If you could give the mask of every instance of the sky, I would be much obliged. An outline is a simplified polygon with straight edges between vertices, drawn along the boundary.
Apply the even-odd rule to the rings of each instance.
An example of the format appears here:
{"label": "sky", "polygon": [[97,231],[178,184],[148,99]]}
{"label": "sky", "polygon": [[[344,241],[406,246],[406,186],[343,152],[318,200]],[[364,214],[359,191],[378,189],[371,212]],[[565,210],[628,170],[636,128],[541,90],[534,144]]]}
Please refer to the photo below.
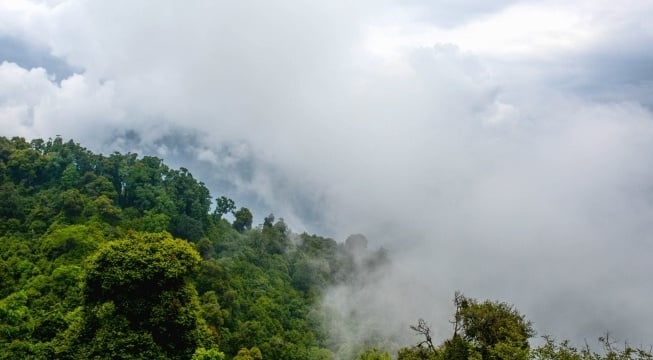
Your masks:
{"label": "sky", "polygon": [[372,247],[384,246],[391,255],[391,269],[365,286],[332,289],[324,301],[345,314],[354,311],[370,318],[377,331],[411,335],[407,325],[422,317],[433,324],[436,339],[450,336],[451,300],[456,289],[473,298],[508,301],[533,321],[536,332],[591,343],[605,332],[636,345],[653,343],[652,310],[653,194],[653,2],[646,0],[511,1],[434,0],[230,1],[162,1],[0,0],[0,135],[47,139],[60,135],[99,153],[128,152],[162,157],[172,167],[184,166],[208,186],[215,198],[223,194],[252,209],[259,220],[271,212],[285,220],[295,232],[319,233],[342,241],[350,234],[365,233]]}

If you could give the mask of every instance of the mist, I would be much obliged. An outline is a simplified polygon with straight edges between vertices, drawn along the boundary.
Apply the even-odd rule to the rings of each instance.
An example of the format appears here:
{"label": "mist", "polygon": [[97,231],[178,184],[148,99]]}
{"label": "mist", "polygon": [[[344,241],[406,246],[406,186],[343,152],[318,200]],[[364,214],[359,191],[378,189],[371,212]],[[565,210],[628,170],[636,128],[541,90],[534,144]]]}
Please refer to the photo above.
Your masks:
{"label": "mist", "polygon": [[536,1],[462,2],[455,7],[444,1],[374,1],[313,3],[285,0],[272,3],[215,1],[190,4],[130,2],[37,1],[17,0],[0,6],[0,37],[14,45],[0,57],[0,135],[31,138],[61,135],[98,152],[126,151],[158,156],[173,166],[184,166],[208,185],[214,197],[225,195],[254,210],[259,219],[271,212],[284,219],[295,232],[319,233],[343,241],[349,234],[364,233],[373,247],[384,246],[390,255],[391,266],[363,287],[331,289],[323,301],[344,315],[354,311],[385,336],[412,341],[408,325],[423,317],[432,324],[437,339],[449,336],[453,293],[458,289],[470,297],[510,302],[533,322],[536,332],[588,343],[608,331],[617,339],[647,345],[653,338],[653,314],[647,306],[653,292],[650,284],[653,216],[653,94],[652,3],[643,0],[619,4],[603,1]]}

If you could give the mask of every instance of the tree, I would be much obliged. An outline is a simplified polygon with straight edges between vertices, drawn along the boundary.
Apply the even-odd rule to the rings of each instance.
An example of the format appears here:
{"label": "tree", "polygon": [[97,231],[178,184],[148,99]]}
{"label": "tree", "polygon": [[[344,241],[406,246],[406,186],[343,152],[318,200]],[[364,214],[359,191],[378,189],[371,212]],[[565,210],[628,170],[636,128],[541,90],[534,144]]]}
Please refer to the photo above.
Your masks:
{"label": "tree", "polygon": [[7,219],[14,218],[18,218],[22,217],[23,200],[21,197],[19,190],[13,183],[9,182],[5,182],[0,185],[0,220],[3,221]]}
{"label": "tree", "polygon": [[63,189],[69,189],[78,188],[80,180],[80,175],[77,168],[74,163],[70,163],[63,171],[60,181],[61,185]]}
{"label": "tree", "polygon": [[386,352],[381,353],[378,349],[374,348],[372,349],[368,349],[360,353],[358,357],[358,360],[391,360],[391,359],[390,355]]}
{"label": "tree", "polygon": [[253,216],[249,209],[245,208],[246,207],[242,207],[233,213],[235,219],[232,226],[239,232],[243,232],[246,230],[251,229],[252,222],[253,220]]}
{"label": "tree", "polygon": [[245,348],[241,348],[233,359],[234,360],[261,360],[263,359],[262,354],[258,347],[255,346],[249,349]]}
{"label": "tree", "polygon": [[27,149],[17,150],[10,155],[7,162],[7,173],[14,182],[15,183],[22,183],[32,185],[37,182],[44,169],[45,161],[39,152],[28,147]]}
{"label": "tree", "polygon": [[[81,354],[89,358],[96,356],[123,358],[141,353],[157,358],[163,356],[174,359],[189,359],[198,347],[211,344],[209,331],[201,318],[197,293],[187,277],[198,268],[200,256],[188,242],[174,239],[167,233],[132,234],[128,239],[108,243],[91,256],[86,271],[84,292],[85,314],[80,334]],[[119,348],[114,344],[119,340],[124,344]]]}
{"label": "tree", "polygon": [[649,360],[653,359],[653,354],[650,349],[634,348],[625,343],[623,347],[619,346],[607,335],[598,338],[603,348],[603,354],[597,353],[591,350],[587,344],[581,350],[571,345],[567,339],[560,342],[555,342],[550,336],[544,336],[545,343],[537,348],[532,350],[530,359],[535,360]]}
{"label": "tree", "polygon": [[454,299],[456,310],[453,323],[454,329],[452,338],[435,347],[432,342],[430,327],[421,319],[417,326],[410,326],[415,331],[426,339],[413,348],[402,349],[399,353],[399,360],[428,359],[452,360],[465,359],[501,360],[505,359],[516,360],[526,360],[529,356],[529,348],[528,339],[534,335],[531,323],[522,315],[510,305],[502,302],[485,301],[480,303],[457,292]]}
{"label": "tree", "polygon": [[212,349],[198,348],[193,355],[191,359],[192,360],[224,360],[225,358],[225,354],[221,352],[217,349],[213,348]]}
{"label": "tree", "polygon": [[232,212],[236,210],[236,207],[234,201],[224,196],[222,196],[217,199],[216,200],[216,205],[215,214],[217,214],[220,218],[224,215],[228,213]]}
{"label": "tree", "polygon": [[71,189],[61,193],[61,200],[62,210],[64,214],[72,220],[82,213],[86,205],[86,202],[82,194],[76,189]]}
{"label": "tree", "polygon": [[194,242],[198,241],[205,235],[202,222],[184,214],[180,214],[180,215],[173,217],[170,222],[170,231],[174,236]]}
{"label": "tree", "polygon": [[[524,359],[528,358],[529,346],[528,339],[534,335],[531,323],[524,318],[512,305],[502,302],[485,301],[481,303],[457,293],[454,302],[457,308],[455,319],[455,325],[459,328],[462,339],[468,342],[477,351],[481,354],[483,359]],[[454,331],[454,338],[459,335]]]}

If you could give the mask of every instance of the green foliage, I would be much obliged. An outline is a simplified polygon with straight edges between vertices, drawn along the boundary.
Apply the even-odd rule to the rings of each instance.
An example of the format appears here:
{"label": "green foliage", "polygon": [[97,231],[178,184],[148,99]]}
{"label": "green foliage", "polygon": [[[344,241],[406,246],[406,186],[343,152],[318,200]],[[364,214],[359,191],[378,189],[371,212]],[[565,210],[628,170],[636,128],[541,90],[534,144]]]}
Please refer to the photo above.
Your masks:
{"label": "green foliage", "polygon": [[[427,348],[420,346],[411,347],[403,348],[398,351],[398,360],[438,360],[445,357],[444,356],[434,352]],[[467,360],[467,358],[463,356],[455,358],[455,356],[449,359],[456,359]]]}
{"label": "green foliage", "polygon": [[185,214],[180,214],[172,219],[170,223],[170,230],[173,235],[195,242],[199,241],[205,235],[202,222],[198,220],[196,220]]}
{"label": "green foliage", "polygon": [[191,359],[192,360],[224,360],[225,358],[225,354],[214,348],[208,349],[202,348],[198,348],[193,355]]}
{"label": "green foliage", "polygon": [[[473,345],[459,336],[456,336],[451,339],[446,340],[439,348],[439,358],[444,359],[482,359],[482,356]],[[502,359],[500,356],[496,359]]]}
{"label": "green foliage", "polygon": [[129,239],[108,243],[89,259],[89,264],[86,270],[85,298],[91,303],[114,299],[131,294],[135,296],[147,294],[149,289],[142,287],[148,287],[154,289],[165,289],[179,287],[186,276],[196,269],[200,261],[199,255],[190,244],[172,238],[168,233],[153,233],[137,234],[132,233]]}
{"label": "green foliage", "polygon": [[209,341],[210,335],[201,318],[199,303],[195,289],[187,280],[187,276],[197,269],[200,260],[199,255],[189,243],[174,239],[167,233],[131,234],[129,239],[107,243],[89,258],[85,276],[84,299],[86,310],[80,337],[86,340],[81,346],[81,352],[90,354],[105,353],[115,346],[115,335],[128,334],[121,348],[138,349],[152,357],[161,357],[185,359],[190,357],[196,348]]}
{"label": "green foliage", "polygon": [[560,343],[556,343],[551,337],[545,337],[545,343],[532,351],[531,359],[536,360],[577,360],[592,359],[591,355],[587,350],[580,351],[576,348],[570,345],[569,341],[564,341]]}
{"label": "green foliage", "polygon": [[40,250],[48,259],[53,260],[57,259],[65,262],[79,262],[94,251],[103,240],[103,234],[99,229],[86,225],[81,225],[60,226],[52,227],[51,231],[43,237],[40,246]]}
{"label": "green foliage", "polygon": [[250,349],[244,348],[240,349],[237,354],[233,359],[234,360],[262,360],[263,358],[261,351],[256,347],[255,346]]}
{"label": "green foliage", "polygon": [[221,217],[228,213],[232,212],[236,210],[235,202],[231,199],[228,198],[224,196],[222,196],[217,199],[216,200],[216,205],[215,214],[219,217]]}
{"label": "green foliage", "polygon": [[544,337],[545,343],[537,348],[532,350],[530,359],[535,360],[649,360],[653,359],[653,354],[650,349],[634,348],[626,344],[622,347],[617,346],[607,335],[599,338],[599,342],[603,345],[603,353],[598,353],[590,349],[587,345],[583,348],[579,349],[573,346],[566,339],[560,342],[556,342],[549,336]]}
{"label": "green foliage", "polygon": [[10,154],[7,163],[7,172],[10,178],[16,183],[20,183],[30,185],[34,185],[43,175],[45,160],[38,151],[28,148],[24,149],[17,149]]}
{"label": "green foliage", "polygon": [[[103,194],[97,197],[91,204],[93,213],[102,221],[112,225],[117,225],[120,221],[122,217],[122,212],[119,208],[115,206],[113,201],[106,195]],[[162,231],[166,228],[164,228],[159,231]],[[152,231],[159,230],[157,229]]]}
{"label": "green foliage", "polygon": [[4,182],[0,187],[0,220],[4,221],[4,220],[12,218],[22,218],[22,209],[24,205],[19,190],[16,185],[11,182]]}
{"label": "green foliage", "polygon": [[390,355],[386,352],[381,352],[377,349],[375,348],[371,348],[373,349],[369,349],[365,350],[359,354],[358,359],[361,360],[391,360],[391,359]]}
{"label": "green foliage", "polygon": [[83,188],[83,192],[88,196],[94,198],[98,198],[103,196],[113,202],[117,199],[118,195],[117,189],[113,185],[106,176],[98,175],[90,172],[85,174],[84,179],[85,184]]}
{"label": "green foliage", "polygon": [[26,292],[22,291],[13,294],[0,301],[0,321],[2,325],[0,325],[0,335],[4,338],[9,338],[22,337],[33,330],[33,322],[30,310],[28,307],[28,297]]}
{"label": "green foliage", "polygon": [[76,165],[73,163],[69,163],[65,168],[61,176],[61,184],[63,189],[74,189],[79,186],[81,181],[81,177],[78,170]]}
{"label": "green foliage", "polygon": [[243,232],[246,230],[251,229],[253,218],[253,214],[246,208],[242,207],[238,210],[233,212],[235,219],[233,224],[234,229],[239,232]]}
{"label": "green foliage", "polygon": [[531,324],[516,310],[512,306],[502,302],[485,301],[480,303],[475,300],[456,293],[454,301],[456,308],[454,319],[454,332],[452,337],[436,347],[432,341],[430,328],[423,320],[419,321],[418,325],[410,327],[426,339],[415,347],[399,350],[399,360],[427,359],[450,360],[466,359],[491,360],[525,360],[529,358],[529,346],[528,339],[534,335]]}
{"label": "green foliage", "polygon": [[517,310],[507,303],[486,301],[480,303],[473,299],[467,298],[457,293],[455,301],[457,308],[455,320],[460,327],[462,339],[470,343],[476,351],[480,353],[483,359],[528,359],[529,347],[528,339],[534,335],[531,323],[524,318]]}
{"label": "green foliage", "polygon": [[66,349],[65,356],[76,359],[102,358],[119,359],[164,359],[168,358],[159,343],[155,341],[153,334],[145,329],[137,328],[132,328],[128,319],[117,311],[113,303],[107,302],[94,309],[90,310],[81,324],[82,328],[78,334],[71,334],[70,337],[77,335],[77,343],[70,349]]}

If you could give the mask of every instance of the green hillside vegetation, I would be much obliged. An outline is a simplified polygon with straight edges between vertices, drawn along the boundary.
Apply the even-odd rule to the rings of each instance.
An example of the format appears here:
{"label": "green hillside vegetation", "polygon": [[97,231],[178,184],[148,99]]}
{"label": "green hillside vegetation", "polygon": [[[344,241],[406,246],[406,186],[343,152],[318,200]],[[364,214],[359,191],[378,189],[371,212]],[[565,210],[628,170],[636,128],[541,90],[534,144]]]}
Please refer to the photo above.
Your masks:
{"label": "green hillside vegetation", "polygon": [[[330,239],[308,234],[292,234],[282,220],[269,215],[261,225],[252,227],[252,213],[225,197],[219,197],[212,212],[210,192],[185,169],[172,170],[156,157],[114,153],[108,156],[94,154],[72,141],[8,139],[1,137],[0,145],[0,359],[50,358],[73,359],[109,358],[114,359],[204,359],[223,358],[250,359],[328,359],[333,355],[325,346],[327,341],[317,301],[326,285],[351,278],[356,273],[353,255],[345,246]],[[235,217],[231,223],[222,217],[230,212]]]}
{"label": "green hillside vegetation", "polygon": [[[341,243],[315,235],[292,233],[283,221],[269,214],[261,225],[253,225],[253,213],[223,195],[213,201],[207,188],[184,168],[172,170],[156,157],[114,153],[107,156],[93,153],[72,141],[0,137],[0,359],[185,359],[204,360],[227,359],[334,359],[342,345],[330,339],[320,299],[328,286],[354,282],[360,274],[372,271],[388,261],[385,250],[368,251],[366,238],[358,234]],[[413,328],[426,339],[418,345],[399,350],[397,359],[549,359],[572,360],[607,359],[651,359],[650,353],[628,347],[617,349],[606,339],[607,349],[601,355],[548,339],[543,346],[531,350],[528,340],[534,335],[530,323],[512,307],[504,303],[480,302],[457,294],[454,335],[439,345],[433,343],[428,325],[422,320]],[[368,348],[356,353],[359,359],[392,359],[385,349]]]}

